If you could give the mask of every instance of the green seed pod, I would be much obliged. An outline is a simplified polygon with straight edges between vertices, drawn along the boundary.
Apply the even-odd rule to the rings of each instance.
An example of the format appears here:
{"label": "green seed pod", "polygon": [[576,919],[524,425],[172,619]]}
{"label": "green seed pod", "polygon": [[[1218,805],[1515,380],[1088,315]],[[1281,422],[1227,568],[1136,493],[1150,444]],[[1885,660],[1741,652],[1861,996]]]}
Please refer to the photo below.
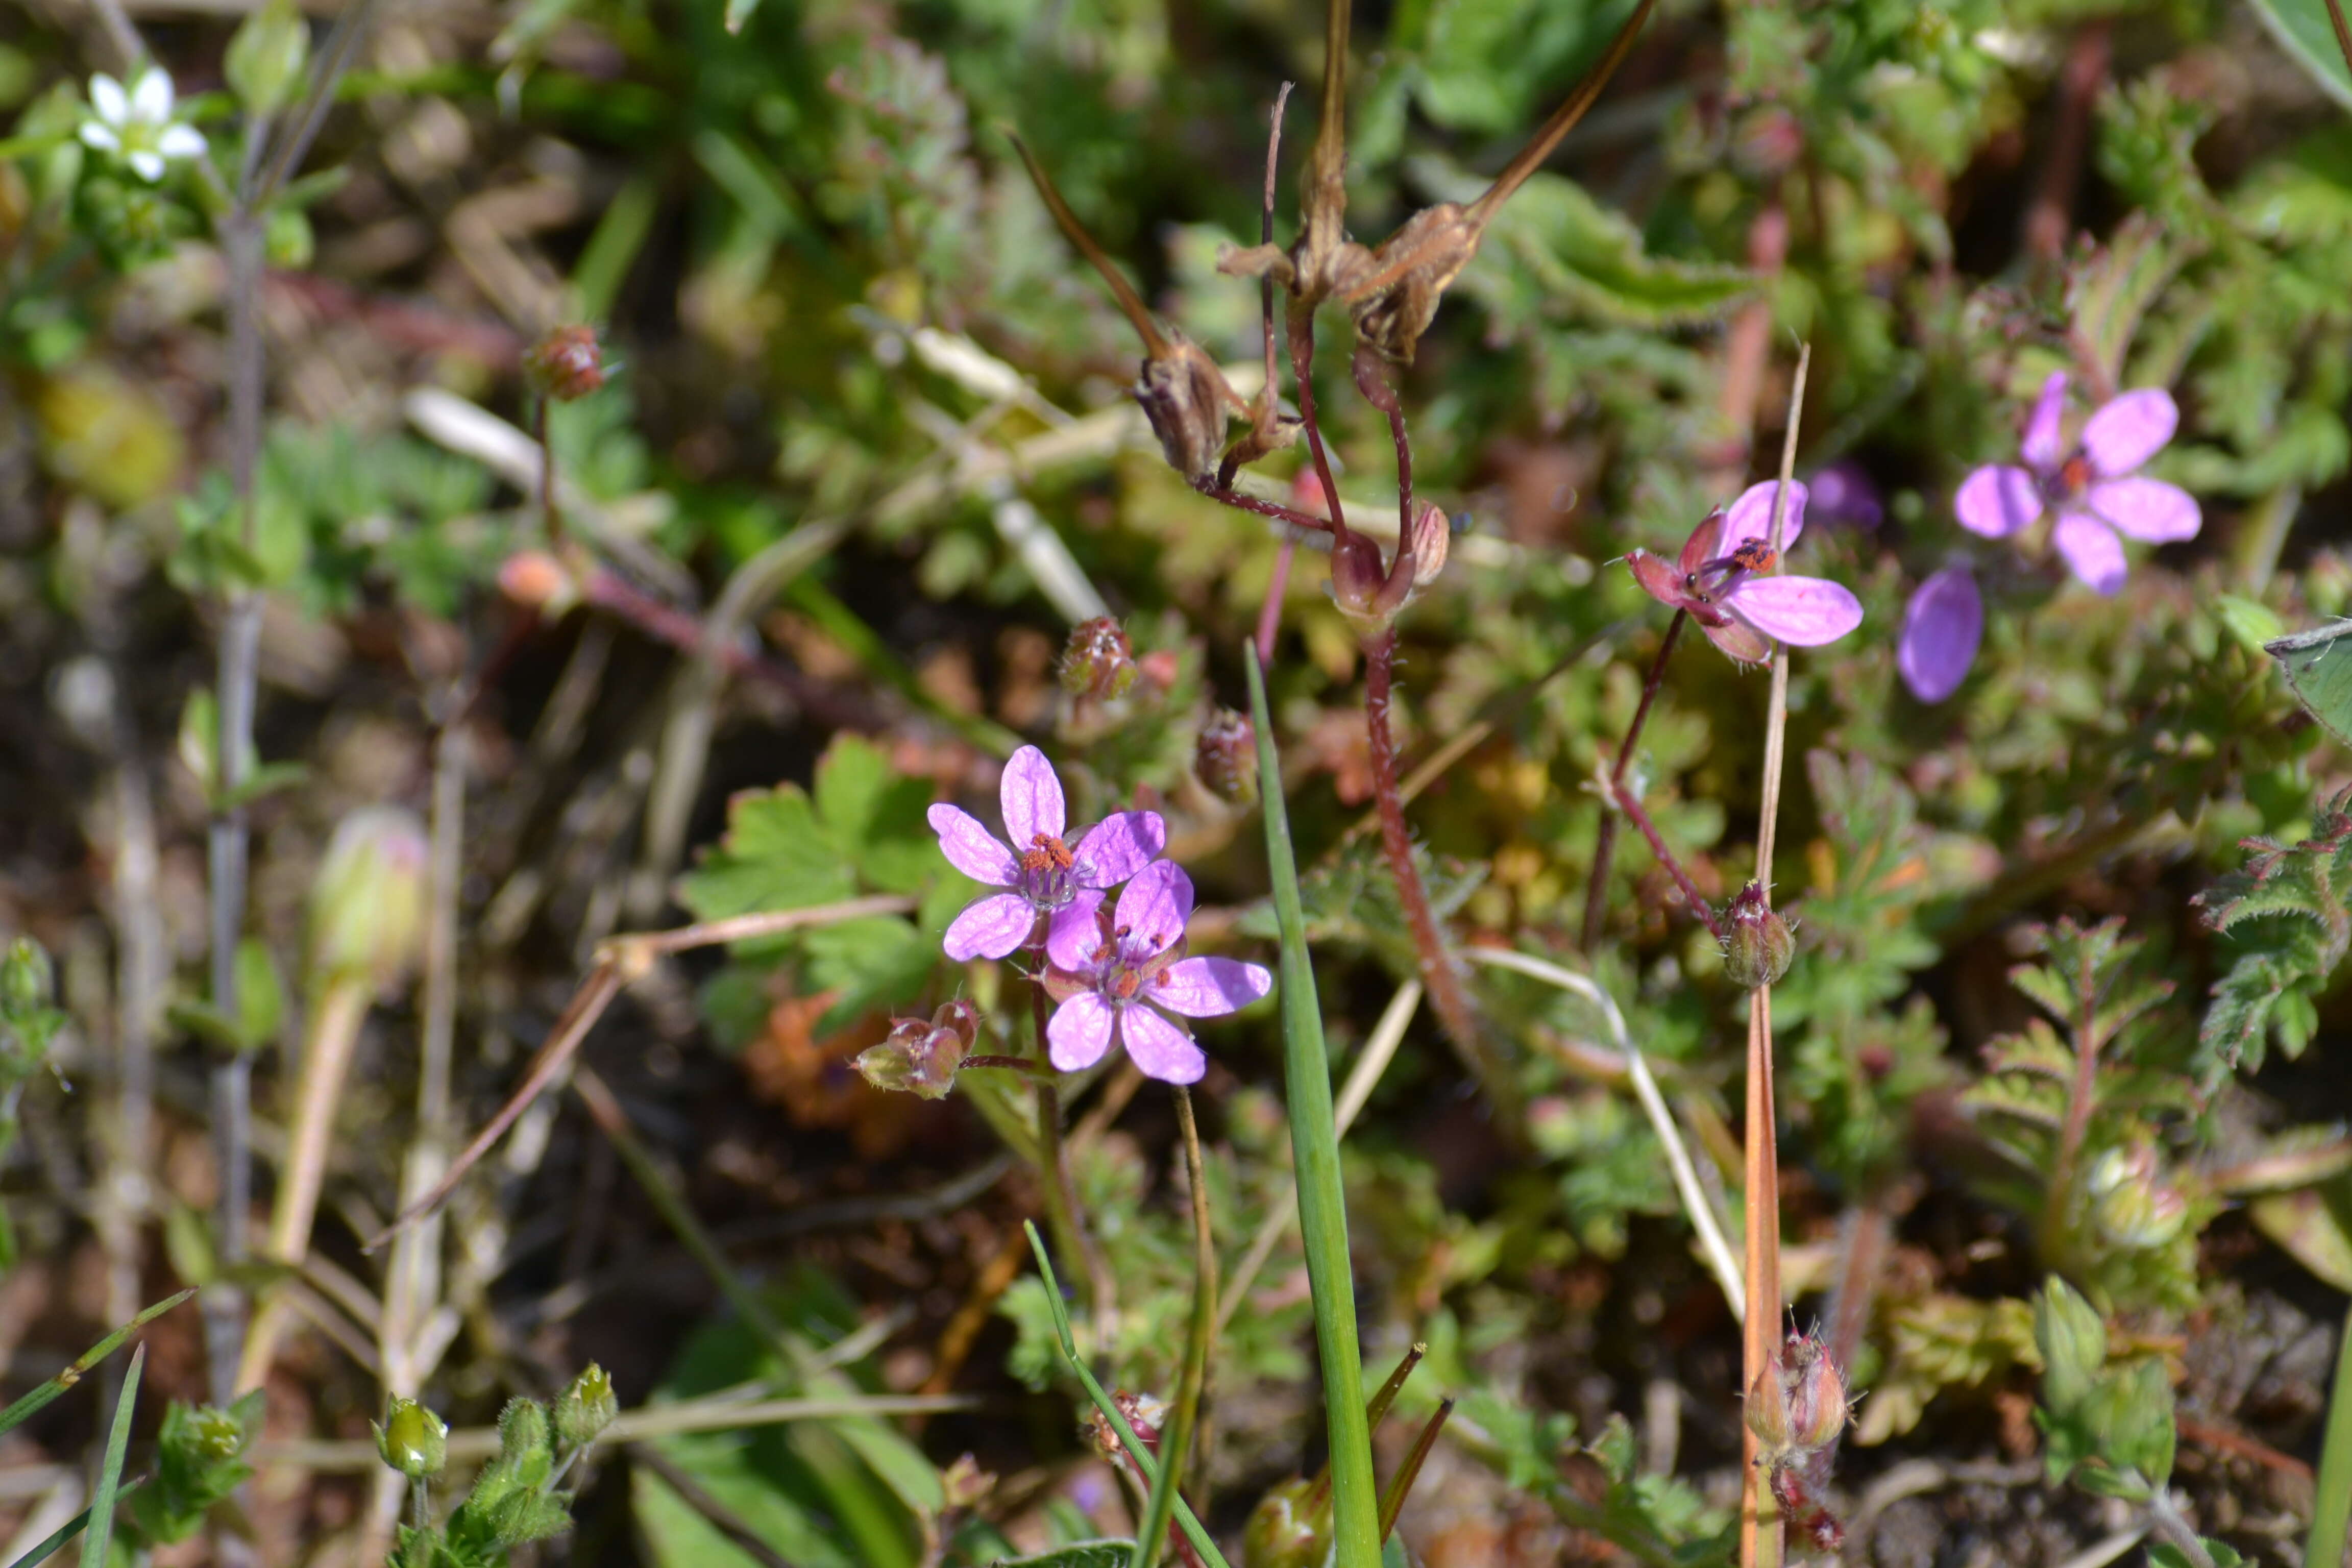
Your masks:
{"label": "green seed pod", "polygon": [[380,1425],[371,1423],[383,1463],[414,1481],[438,1475],[445,1467],[447,1426],[435,1413],[415,1401],[394,1395],[388,1407],[385,1421]]}
{"label": "green seed pod", "polygon": [[594,1440],[617,1415],[618,1406],[609,1375],[598,1365],[592,1363],[571,1381],[552,1406],[553,1426],[559,1441],[568,1447],[584,1447]]}
{"label": "green seed pod", "polygon": [[1735,897],[1727,910],[1724,946],[1726,975],[1745,990],[1774,984],[1786,973],[1794,954],[1795,940],[1786,922],[1769,906],[1759,885],[1751,881]]}

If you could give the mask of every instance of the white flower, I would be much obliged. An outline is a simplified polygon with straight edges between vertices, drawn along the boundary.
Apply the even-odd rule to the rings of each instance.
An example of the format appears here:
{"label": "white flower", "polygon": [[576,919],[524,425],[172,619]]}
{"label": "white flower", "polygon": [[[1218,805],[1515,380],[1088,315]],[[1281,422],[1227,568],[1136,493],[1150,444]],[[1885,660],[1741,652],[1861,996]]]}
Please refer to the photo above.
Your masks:
{"label": "white flower", "polygon": [[111,76],[96,74],[89,83],[92,113],[81,122],[79,137],[88,146],[120,156],[142,178],[152,184],[162,179],[168,162],[202,157],[207,143],[194,127],[173,121],[175,93],[168,74],[152,64],[139,72],[128,90]]}

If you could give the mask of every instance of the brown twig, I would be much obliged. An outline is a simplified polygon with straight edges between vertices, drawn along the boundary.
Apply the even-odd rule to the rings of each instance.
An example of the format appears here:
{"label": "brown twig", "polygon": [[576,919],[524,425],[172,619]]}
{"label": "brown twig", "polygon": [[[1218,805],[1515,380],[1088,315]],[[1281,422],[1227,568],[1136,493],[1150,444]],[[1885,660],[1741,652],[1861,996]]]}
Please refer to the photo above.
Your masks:
{"label": "brown twig", "polygon": [[2325,0],[2326,8],[2328,15],[2333,31],[2347,65],[2347,72],[2352,72],[2352,26],[2347,26],[2347,16],[2338,0]]}

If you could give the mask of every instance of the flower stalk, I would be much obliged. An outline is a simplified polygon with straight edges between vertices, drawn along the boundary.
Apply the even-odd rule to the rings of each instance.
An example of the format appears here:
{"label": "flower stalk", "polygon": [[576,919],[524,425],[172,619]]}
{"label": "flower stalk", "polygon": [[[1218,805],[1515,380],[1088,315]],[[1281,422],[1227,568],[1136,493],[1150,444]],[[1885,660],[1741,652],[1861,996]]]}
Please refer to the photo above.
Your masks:
{"label": "flower stalk", "polygon": [[1688,616],[1686,611],[1676,609],[1644,680],[1642,695],[1609,774],[1612,798],[1605,800],[1599,826],[1579,945],[1589,954],[1598,943],[1605,913],[1607,889],[1618,825],[1616,813],[1611,808],[1623,793],[1623,783],[1639,740],[1662,683],[1669,658]]}
{"label": "flower stalk", "polygon": [[1193,1438],[1216,1320],[1217,1272],[1213,1231],[1199,1132],[1189,1089],[1180,1084],[1173,1092],[1185,1158],[1195,1243],[1195,1277],[1192,1312],[1176,1398],[1160,1444],[1160,1472],[1152,1484],[1138,1541],[1135,1568],[1153,1568],[1170,1535],[1170,1522]]}

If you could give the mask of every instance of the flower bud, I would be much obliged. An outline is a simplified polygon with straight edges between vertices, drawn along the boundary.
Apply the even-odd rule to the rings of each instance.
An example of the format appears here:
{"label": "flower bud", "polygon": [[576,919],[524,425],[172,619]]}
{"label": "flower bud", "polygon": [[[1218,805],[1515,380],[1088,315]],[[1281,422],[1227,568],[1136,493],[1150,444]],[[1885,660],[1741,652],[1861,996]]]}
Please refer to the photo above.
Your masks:
{"label": "flower bud", "polygon": [[598,390],[605,382],[600,349],[593,328],[583,323],[556,328],[541,339],[525,355],[524,367],[531,385],[544,396],[559,402],[574,402]]}
{"label": "flower bud", "polygon": [[1389,629],[1413,584],[1410,582],[1397,582],[1383,563],[1378,544],[1366,535],[1352,531],[1335,534],[1330,562],[1330,591],[1335,604],[1360,637],[1372,637]]}
{"label": "flower bud", "polygon": [[958,999],[939,1008],[931,1019],[896,1018],[886,1039],[860,1053],[854,1064],[869,1083],[885,1090],[913,1093],[929,1100],[943,1098],[952,1088],[960,1067],[977,1037],[979,1013],[970,1003]]}
{"label": "flower bud", "polygon": [[2093,1222],[2099,1235],[2112,1245],[2138,1251],[2162,1247],[2179,1234],[2187,1220],[2187,1201],[2179,1192],[2164,1184],[2155,1151],[2145,1144],[2130,1150],[2111,1149],[2097,1158],[2087,1176]]}
{"label": "flower bud", "polygon": [[553,1426],[558,1440],[568,1447],[583,1447],[593,1442],[618,1414],[618,1405],[608,1373],[593,1362],[572,1380],[552,1405]]}
{"label": "flower bud", "polygon": [[[1151,1395],[1113,1391],[1112,1402],[1147,1454],[1157,1458],[1160,1436],[1168,1413],[1165,1403]],[[1097,1415],[1087,1423],[1088,1436],[1104,1456],[1117,1460],[1126,1454],[1125,1447],[1110,1422]]]}
{"label": "flower bud", "polygon": [[1436,504],[1423,501],[1414,522],[1412,537],[1414,557],[1413,592],[1416,595],[1432,586],[1442,573],[1448,558],[1453,530],[1452,519]]}
{"label": "flower bud", "polygon": [[1784,1455],[1790,1447],[1791,1431],[1786,1397],[1777,1368],[1767,1364],[1752,1383],[1744,1400],[1744,1420],[1757,1438],[1760,1453],[1769,1458]]}
{"label": "flower bud", "polygon": [[972,1454],[967,1452],[957,1458],[943,1471],[940,1478],[945,1508],[951,1510],[971,1509],[985,1500],[996,1484],[997,1477],[980,1468]]}
{"label": "flower bud", "polygon": [[1252,1510],[1244,1531],[1241,1559],[1244,1568],[1318,1568],[1330,1556],[1328,1500],[1320,1510],[1315,1506],[1313,1483],[1302,1478],[1292,1478],[1269,1489]]}
{"label": "flower bud", "polygon": [[1759,885],[1751,881],[1735,897],[1727,910],[1724,945],[1726,974],[1745,990],[1770,984],[1786,973],[1794,954],[1794,936],[1785,921],[1768,904]]}
{"label": "flower bud", "polygon": [[1843,1375],[1820,1340],[1792,1333],[1787,1337],[1782,1352],[1780,1377],[1787,1394],[1787,1416],[1790,1444],[1797,1449],[1812,1453],[1836,1445],[1849,1419],[1850,1405]]}
{"label": "flower bud", "polygon": [[1217,709],[1201,730],[1196,744],[1195,774],[1212,794],[1232,805],[1246,805],[1257,799],[1258,763],[1254,726],[1249,717],[1232,709]]}
{"label": "flower bud", "polygon": [[424,929],[426,842],[422,822],[404,807],[372,806],[352,811],[338,826],[312,884],[310,905],[310,962],[320,980],[364,975],[380,988],[394,985],[414,965],[420,952]]}
{"label": "flower bud", "polygon": [[1071,696],[1106,702],[1124,696],[1133,685],[1139,673],[1129,640],[1112,617],[1094,617],[1074,627],[1066,643],[1059,671],[1060,684]]}
{"label": "flower bud", "polygon": [[0,1014],[21,1014],[47,1006],[51,994],[53,973],[51,960],[38,942],[28,937],[19,937],[10,943],[4,959],[0,959]]}
{"label": "flower bud", "polygon": [[445,1465],[447,1427],[438,1415],[420,1404],[400,1396],[393,1396],[382,1425],[372,1423],[380,1456],[386,1465],[415,1482],[440,1474]]}
{"label": "flower bud", "polygon": [[508,557],[499,566],[497,580],[501,592],[514,604],[552,616],[562,616],[580,597],[580,584],[555,555],[543,550],[521,550]]}
{"label": "flower bud", "polygon": [[284,107],[302,73],[309,54],[309,25],[292,0],[269,0],[250,13],[233,37],[226,53],[223,74],[243,108],[251,115],[268,115]]}

